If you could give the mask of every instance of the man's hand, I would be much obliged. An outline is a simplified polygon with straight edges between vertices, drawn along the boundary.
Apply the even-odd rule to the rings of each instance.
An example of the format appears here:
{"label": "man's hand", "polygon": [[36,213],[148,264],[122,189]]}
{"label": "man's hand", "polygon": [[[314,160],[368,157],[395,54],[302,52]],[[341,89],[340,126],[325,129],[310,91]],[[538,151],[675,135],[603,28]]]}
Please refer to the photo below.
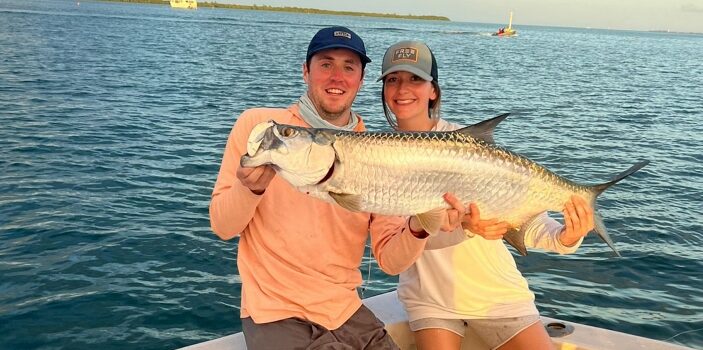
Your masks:
{"label": "man's hand", "polygon": [[559,239],[562,245],[569,247],[574,245],[577,241],[588,234],[594,227],[594,214],[590,205],[580,196],[576,195],[572,195],[570,201],[565,204],[565,209],[563,214],[564,218],[564,228],[560,234]]}
{"label": "man's hand", "polygon": [[263,194],[265,190],[268,186],[275,175],[275,170],[271,167],[267,165],[251,168],[239,167],[236,173],[237,177],[243,185],[247,187],[255,194],[259,195]]}
{"label": "man's hand", "polygon": [[469,211],[462,219],[462,227],[472,233],[477,234],[488,240],[502,239],[504,235],[510,227],[509,223],[497,219],[481,220],[480,217],[480,212],[478,206],[474,203],[469,204]]}

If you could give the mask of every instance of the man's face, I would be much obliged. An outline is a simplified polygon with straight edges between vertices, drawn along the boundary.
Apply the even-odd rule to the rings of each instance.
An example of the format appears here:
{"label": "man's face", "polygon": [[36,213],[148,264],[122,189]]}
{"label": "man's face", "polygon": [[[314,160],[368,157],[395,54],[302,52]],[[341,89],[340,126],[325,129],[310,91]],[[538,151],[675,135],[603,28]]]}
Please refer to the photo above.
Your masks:
{"label": "man's face", "polygon": [[350,50],[342,48],[335,48],[321,51],[311,57],[309,69],[305,63],[303,67],[303,77],[308,86],[308,95],[321,117],[332,124],[339,126],[346,125],[349,121],[351,106],[363,82],[363,72],[361,60],[358,54]]}

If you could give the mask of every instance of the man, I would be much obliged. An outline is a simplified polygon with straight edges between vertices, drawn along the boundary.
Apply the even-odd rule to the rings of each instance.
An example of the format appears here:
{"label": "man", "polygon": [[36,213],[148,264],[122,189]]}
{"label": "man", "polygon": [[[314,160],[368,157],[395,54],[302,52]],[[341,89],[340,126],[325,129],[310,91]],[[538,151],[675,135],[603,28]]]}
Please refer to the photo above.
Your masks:
{"label": "man", "polygon": [[[330,27],[319,30],[309,44],[306,61],[302,66],[304,80],[308,88],[298,102],[285,109],[250,109],[240,115],[230,133],[210,205],[211,227],[222,240],[238,236],[238,266],[242,281],[241,318],[248,349],[397,349],[380,322],[362,303],[356,291],[362,280],[359,268],[367,239],[370,232],[372,249],[380,267],[389,274],[398,274],[411,265],[424,249],[426,235],[416,218],[388,217],[350,211],[299,192],[276,175],[272,167],[241,168],[238,163],[245,152],[248,135],[256,124],[270,120],[286,124],[363,131],[365,127],[360,117],[350,109],[363,80],[365,65],[369,62],[362,39],[346,27]],[[463,206],[455,201],[450,203],[455,209],[448,210],[446,224],[456,226]]]}

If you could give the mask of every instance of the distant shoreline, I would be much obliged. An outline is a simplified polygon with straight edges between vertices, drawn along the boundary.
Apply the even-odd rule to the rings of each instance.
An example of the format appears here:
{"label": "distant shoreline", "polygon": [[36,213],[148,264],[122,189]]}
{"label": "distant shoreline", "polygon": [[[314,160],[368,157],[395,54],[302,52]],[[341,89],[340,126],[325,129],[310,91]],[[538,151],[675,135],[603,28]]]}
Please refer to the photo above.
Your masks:
{"label": "distant shoreline", "polygon": [[[277,7],[265,5],[250,5],[222,4],[215,2],[198,2],[198,7],[203,8],[221,8],[243,10],[252,10],[265,11],[284,12],[314,14],[369,17],[401,19],[448,21],[452,21],[448,18],[443,16],[419,15],[406,15],[347,11],[339,11],[294,7]],[[138,3],[145,3],[163,5],[170,5],[168,0],[97,0],[100,1],[117,2]]]}

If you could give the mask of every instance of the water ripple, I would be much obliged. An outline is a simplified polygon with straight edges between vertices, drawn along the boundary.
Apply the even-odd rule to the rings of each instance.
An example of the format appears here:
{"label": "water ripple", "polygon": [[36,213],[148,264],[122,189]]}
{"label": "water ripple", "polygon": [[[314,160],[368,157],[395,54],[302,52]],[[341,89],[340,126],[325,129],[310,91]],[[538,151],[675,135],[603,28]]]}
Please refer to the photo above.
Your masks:
{"label": "water ripple", "polygon": [[[528,279],[542,314],[692,346],[703,347],[703,285],[699,271],[703,270],[703,125],[701,71],[693,57],[703,56],[702,37],[667,34],[528,27],[514,40],[498,40],[487,35],[495,26],[469,23],[394,20],[209,9],[176,12],[165,6],[97,2],[33,1],[0,1],[0,124],[0,330],[0,345],[14,349],[92,348],[119,349],[131,346],[147,349],[175,348],[239,331],[240,280],[236,264],[236,241],[222,242],[210,231],[207,208],[227,135],[239,112],[249,107],[284,107],[297,99],[305,89],[301,70],[308,39],[321,25],[346,24],[364,36],[373,61],[367,68],[365,83],[354,106],[372,130],[387,129],[380,105],[380,55],[388,45],[411,37],[427,41],[437,54],[445,118],[467,125],[507,111],[513,114],[495,130],[498,143],[523,154],[572,180],[591,184],[604,182],[643,158],[652,163],[602,195],[597,204],[623,258],[615,258],[607,246],[590,235],[576,255],[560,256],[535,252],[516,261]],[[367,255],[362,265],[367,297],[396,288],[397,278],[384,275]]]}

